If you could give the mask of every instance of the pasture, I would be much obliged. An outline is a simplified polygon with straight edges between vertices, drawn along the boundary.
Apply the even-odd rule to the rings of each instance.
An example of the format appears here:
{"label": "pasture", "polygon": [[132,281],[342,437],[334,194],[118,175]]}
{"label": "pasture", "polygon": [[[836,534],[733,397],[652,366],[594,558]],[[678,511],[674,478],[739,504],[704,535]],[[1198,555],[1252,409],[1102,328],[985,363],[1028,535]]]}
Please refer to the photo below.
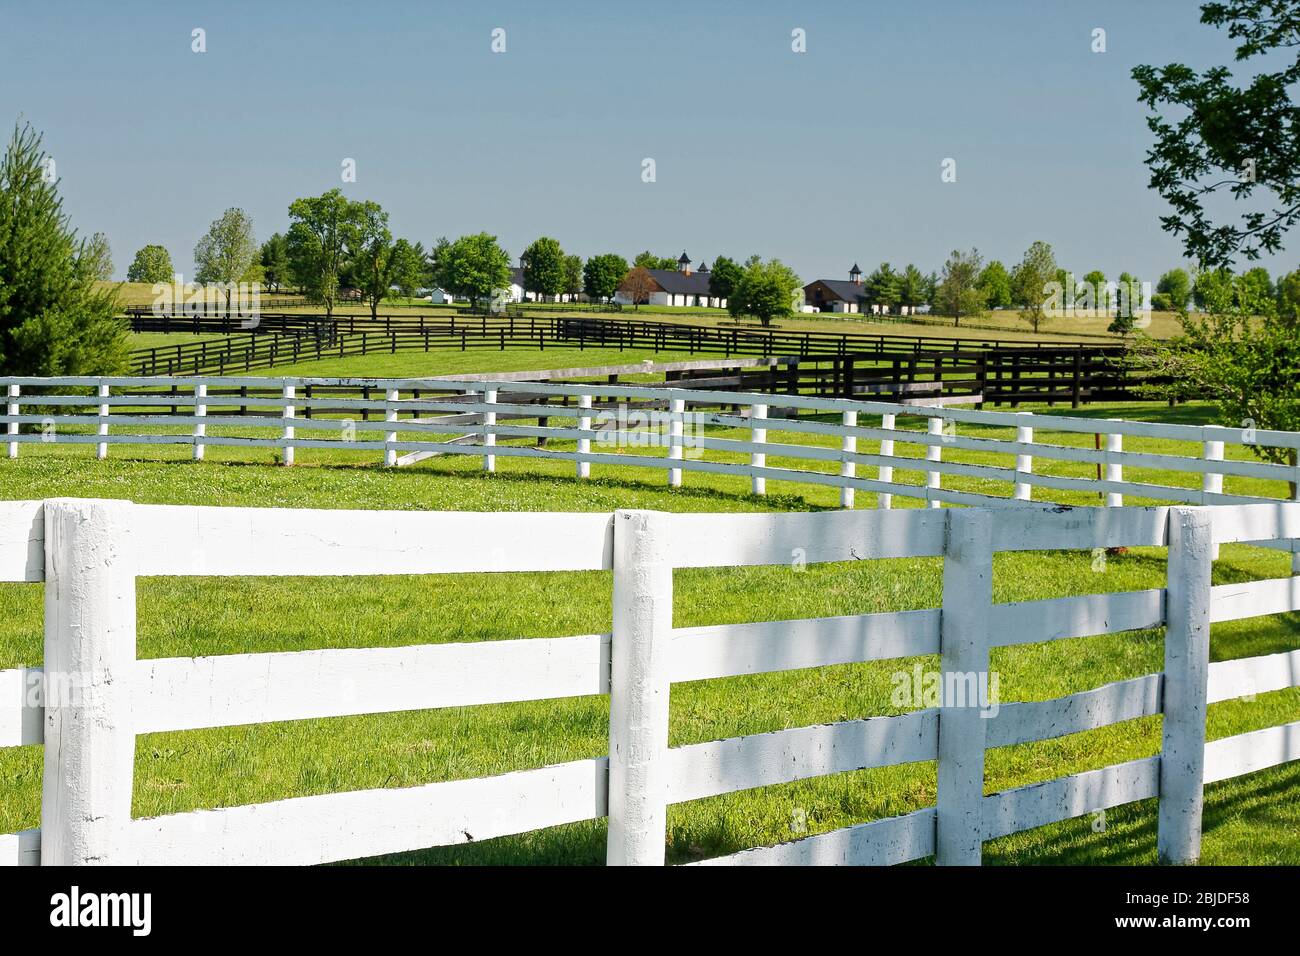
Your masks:
{"label": "pasture", "polygon": [[[18,460],[0,461],[4,499],[80,496],[127,498],[136,502],[377,509],[540,511],[602,511],[623,507],[706,512],[836,508],[837,489],[771,481],[766,498],[750,496],[744,478],[688,472],[684,489],[665,488],[662,475],[622,466],[594,466],[591,481],[573,481],[571,464],[499,457],[497,474],[484,475],[477,456],[435,459],[402,470],[377,469],[375,453],[300,448],[297,468],[273,468],[269,449],[210,447],[208,462],[189,462],[187,448],[113,449],[108,461],[94,461],[94,446],[24,445]],[[146,735],[137,745],[134,814],[144,816],[335,791],[462,779],[606,753],[608,700],[593,697]],[[606,631],[610,625],[610,576],[602,572],[349,578],[153,578],[140,581],[139,656],[153,657],[547,637]],[[669,861],[703,858],[917,809],[935,802],[934,765],[910,764],[769,787],[675,805],[669,811]],[[933,558],[807,566],[680,570],[675,574],[674,626],[914,609],[938,603],[940,566]],[[669,742],[674,746],[793,726],[902,712],[891,700],[891,675],[914,660],[850,665],[676,685],[672,693]],[[1300,768],[1293,764],[1208,787],[1204,863],[1300,863]],[[1161,632],[1151,630],[997,649],[993,654],[1004,700],[1041,700],[1161,669]],[[1162,587],[1165,565],[1161,549],[1137,548],[1098,561],[1091,553],[999,554],[994,565],[995,602]],[[1154,863],[1154,801],[1109,810],[1101,830],[1091,816],[1003,838],[986,846],[986,861],[1009,863]],[[1154,753],[1160,746],[1159,716],[989,753],[986,788],[990,792]],[[604,824],[588,823],[403,856],[390,862],[594,863],[604,859]],[[40,586],[0,585],[0,669],[41,662]],[[0,749],[0,833],[36,825],[40,791],[40,748]],[[1215,625],[1210,659],[1223,660],[1294,649],[1300,629],[1296,614]],[[1300,694],[1295,689],[1210,705],[1209,739],[1300,719]],[[1227,544],[1213,567],[1215,584],[1287,576],[1289,555]],[[1134,405],[1093,411],[1098,416],[1206,422],[1207,408]],[[1229,477],[1233,493],[1280,495],[1275,483]],[[772,433],[770,441],[827,443],[820,435]],[[1150,439],[1125,444],[1136,451],[1169,451],[1172,444]],[[979,490],[980,480],[945,476],[945,487]],[[1091,466],[1055,461],[1049,467],[1086,477]],[[1061,492],[1053,498],[1097,504],[1088,492]],[[896,480],[923,482],[923,473],[899,472]],[[1059,434],[1047,440],[1080,442],[1087,436]],[[858,507],[873,507],[874,496],[859,492]]]}

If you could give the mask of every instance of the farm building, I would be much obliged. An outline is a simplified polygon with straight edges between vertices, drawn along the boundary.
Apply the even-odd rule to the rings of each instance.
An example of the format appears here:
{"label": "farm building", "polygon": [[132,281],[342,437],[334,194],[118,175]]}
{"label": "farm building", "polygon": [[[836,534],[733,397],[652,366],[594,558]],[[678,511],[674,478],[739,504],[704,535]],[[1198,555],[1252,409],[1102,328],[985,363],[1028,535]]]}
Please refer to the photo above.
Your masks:
{"label": "farm building", "polygon": [[[692,270],[690,257],[683,251],[676,270],[656,269],[647,270],[657,287],[650,295],[647,304],[658,305],[727,308],[727,299],[711,295],[709,285],[709,272],[707,264],[702,264],[698,270]],[[629,297],[621,291],[615,295],[615,301],[624,304],[632,304]]]}
{"label": "farm building", "polygon": [[567,302],[578,301],[586,297],[579,294],[563,293],[554,297],[545,296],[525,290],[524,281],[524,271],[521,265],[511,269],[511,281],[509,287],[505,290],[508,295],[508,301],[517,303],[526,301],[530,302],[545,301]]}
{"label": "farm building", "polygon": [[[818,279],[804,286],[806,311],[846,313],[860,313],[881,314],[889,311],[888,305],[867,302],[866,289],[859,266],[855,263],[850,270],[848,280]],[[901,315],[911,314],[917,310],[912,306],[900,305],[897,313]]]}

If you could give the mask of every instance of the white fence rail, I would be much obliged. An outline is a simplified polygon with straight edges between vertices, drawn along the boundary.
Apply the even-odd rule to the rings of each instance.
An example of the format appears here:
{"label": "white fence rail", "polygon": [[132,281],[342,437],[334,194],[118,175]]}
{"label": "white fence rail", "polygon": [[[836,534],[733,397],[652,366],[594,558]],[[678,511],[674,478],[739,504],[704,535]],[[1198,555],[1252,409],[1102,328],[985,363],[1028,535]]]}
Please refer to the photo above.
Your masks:
{"label": "white fence rail", "polygon": [[[896,863],[933,855],[940,864],[978,864],[985,840],[1133,801],[1159,797],[1159,858],[1184,863],[1199,856],[1202,785],[1300,759],[1300,721],[1205,743],[1206,708],[1214,702],[1300,686],[1300,650],[1209,664],[1211,622],[1300,610],[1300,577],[1210,587],[1209,568],[1214,544],[1300,537],[1300,504],[1011,512],[973,509],[717,515],[624,511],[609,515],[334,512],[162,506],[72,499],[0,503],[0,581],[46,582],[45,667],[0,671],[0,746],[45,744],[41,829],[0,837],[0,864],[160,863],[320,863],[498,836],[608,815],[610,863],[663,864],[667,804],[830,774],[919,761],[938,761],[937,807],[704,862],[709,864]],[[610,757],[407,788],[356,791],[136,820],[130,816],[135,736],[140,733],[598,694],[610,694]],[[135,577],[142,575],[393,574],[604,569],[614,575],[613,633],[548,639],[145,660],[135,655]],[[671,683],[939,653],[944,680],[987,680],[990,647],[1166,626],[1164,670],[1051,700],[1004,703],[987,719],[976,702],[948,692],[939,707],[669,748],[668,701]],[[938,556],[944,560],[943,607],[818,619],[672,628],[674,568],[786,564],[797,549],[811,562]],[[998,551],[1121,547],[1169,547],[1167,588],[991,605],[991,556]],[[984,751],[1075,733],[1156,714],[1164,715],[1161,754],[985,796]]]}
{"label": "white fence rail", "polygon": [[[878,507],[889,508],[895,495],[926,501],[930,505],[1017,506],[1050,501],[1055,491],[1104,494],[1107,506],[1121,506],[1126,495],[1150,502],[1199,505],[1244,503],[1297,496],[1300,485],[1300,433],[1046,415],[660,386],[430,379],[356,379],[225,377],[73,377],[65,378],[4,378],[9,457],[17,457],[24,443],[94,444],[101,459],[116,446],[191,446],[197,460],[208,446],[277,450],[282,464],[294,464],[296,449],[371,450],[386,466],[416,461],[431,454],[479,456],[488,472],[504,457],[573,461],[578,478],[589,477],[594,464],[666,470],[670,485],[679,486],[692,471],[747,478],[755,494],[764,494],[768,479],[840,488],[842,507],[852,507],[855,490],[876,493]],[[1195,455],[1124,450],[1124,437],[1190,442]],[[1225,477],[1277,482],[1265,495],[1230,494],[1223,490]],[[1232,448],[1280,450],[1292,463],[1235,459],[1225,453]],[[1035,461],[1096,466],[1097,478],[1046,473]],[[963,425],[1016,428],[1015,441],[958,434]],[[1044,443],[1043,433],[1096,435],[1096,448]],[[976,492],[943,487],[946,475],[994,483]],[[1003,456],[1004,464],[949,460],[954,452]],[[776,432],[832,440],[822,445],[771,441]],[[630,406],[639,411],[654,406],[651,428],[635,416],[615,413]],[[922,429],[897,428],[898,415],[928,419]],[[1125,479],[1125,468],[1157,473],[1154,482]],[[266,434],[214,435],[220,424]],[[745,439],[715,437],[729,428],[747,431]],[[374,397],[340,397],[320,392],[343,389]],[[859,440],[880,442],[876,452],[858,451]],[[900,471],[918,475],[915,483],[896,480]]]}

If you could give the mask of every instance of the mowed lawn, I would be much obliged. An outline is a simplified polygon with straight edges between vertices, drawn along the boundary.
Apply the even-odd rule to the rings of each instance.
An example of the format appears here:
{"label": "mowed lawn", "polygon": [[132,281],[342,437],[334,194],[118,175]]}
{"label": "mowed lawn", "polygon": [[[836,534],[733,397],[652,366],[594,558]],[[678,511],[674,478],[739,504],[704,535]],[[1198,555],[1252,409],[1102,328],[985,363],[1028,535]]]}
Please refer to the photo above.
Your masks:
{"label": "mowed lawn", "polygon": [[[113,448],[108,462],[94,461],[93,447],[24,445],[18,461],[0,461],[1,497],[103,496],[146,502],[328,508],[588,511],[632,507],[705,512],[836,507],[837,490],[769,480],[769,498],[750,497],[746,478],[686,472],[686,488],[670,492],[661,471],[595,465],[590,482],[572,480],[572,463],[499,457],[497,475],[482,475],[477,455],[438,459],[396,472],[375,466],[380,453],[300,450],[293,470],[271,466],[274,449],[210,448],[207,463],[189,462],[189,448]],[[522,769],[607,753],[607,700],[592,697],[147,735],[138,740],[134,813],[143,816],[354,789],[404,786]],[[139,654],[154,657],[529,638],[609,631],[610,576],[596,572],[339,578],[145,578],[139,585]],[[832,776],[676,805],[669,812],[669,860],[682,862],[791,839],[934,804],[934,764],[922,763]],[[941,562],[927,559],[770,568],[682,570],[675,575],[675,625],[684,626],[935,607],[941,600]],[[669,734],[673,746],[789,727],[901,712],[891,701],[892,677],[930,657],[675,685]],[[1293,764],[1208,787],[1203,861],[1209,863],[1300,863],[1300,767]],[[1161,669],[1162,633],[1156,629],[995,650],[1003,701],[1046,699]],[[1148,801],[997,840],[985,848],[992,863],[1154,863],[1155,804]],[[995,601],[1012,601],[1163,586],[1165,557],[1159,549],[1134,549],[1098,562],[1086,551],[996,557]],[[989,751],[986,780],[990,792],[1153,754],[1159,750],[1160,719],[1153,717],[1051,741]],[[604,822],[598,821],[479,843],[413,852],[384,862],[439,863],[598,863],[604,859]],[[0,668],[41,663],[41,586],[0,584]],[[41,751],[32,747],[0,750],[0,833],[38,825]],[[1278,652],[1300,647],[1300,614],[1215,625],[1211,653],[1215,661]],[[1210,706],[1209,737],[1215,738],[1300,719],[1300,692],[1289,690]],[[1214,567],[1215,583],[1287,575],[1288,555],[1229,544]],[[1205,421],[1205,407],[1111,406],[1075,414]],[[1280,484],[1228,478],[1227,491],[1282,496]],[[945,486],[1006,494],[1005,484],[944,477]],[[1038,469],[1088,477],[1092,467],[1038,460]],[[1133,440],[1125,447],[1192,453],[1191,445]],[[1006,464],[1006,457],[945,451],[945,459]],[[1041,440],[1092,446],[1092,436],[1040,433]],[[1011,437],[1011,430],[959,427],[961,435]],[[771,441],[834,442],[773,431]],[[1053,498],[1095,505],[1095,494],[1053,494]],[[921,472],[898,472],[900,480],[923,484]],[[718,430],[711,437],[744,437],[746,430]],[[1157,476],[1133,469],[1125,477],[1152,481]],[[873,507],[874,495],[859,493],[858,507]],[[900,453],[922,456],[919,446],[899,446]],[[1199,475],[1182,475],[1178,484],[1199,484]],[[771,465],[794,463],[774,453]]]}

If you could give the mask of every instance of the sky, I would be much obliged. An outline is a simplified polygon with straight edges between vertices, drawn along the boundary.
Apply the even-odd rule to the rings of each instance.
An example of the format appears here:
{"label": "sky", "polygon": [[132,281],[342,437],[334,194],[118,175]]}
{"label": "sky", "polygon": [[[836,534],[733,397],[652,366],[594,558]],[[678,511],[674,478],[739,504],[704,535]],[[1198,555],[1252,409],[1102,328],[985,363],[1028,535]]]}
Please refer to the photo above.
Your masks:
{"label": "sky", "polygon": [[[1200,24],[1196,0],[894,0],[890,2],[504,2],[244,2],[79,2],[0,0],[0,121],[31,121],[56,164],[66,211],[81,234],[106,233],[120,278],[140,246],[161,242],[188,279],[194,244],[222,210],[237,205],[252,215],[258,241],[287,228],[290,201],[340,186],[349,197],[382,203],[396,235],[424,242],[487,230],[515,257],[535,237],[554,235],[568,252],[676,255],[780,257],[805,279],[844,278],[855,261],[868,272],[882,261],[937,271],[951,249],[971,247],[1011,265],[1035,239],[1052,243],[1060,264],[1081,274],[1098,267],[1112,279],[1125,269],[1148,281],[1185,260],[1179,243],[1159,228],[1165,203],[1148,188],[1144,156],[1151,140],[1129,71],[1138,63],[1229,64],[1234,44],[1222,33]],[[1297,266],[1285,253],[1261,262],[1275,272]],[[956,182],[941,181],[943,160],[955,160]],[[1105,53],[1092,52],[1096,28],[1105,30]],[[195,29],[203,29],[207,52],[192,51]],[[341,181],[347,159],[355,160],[356,182]],[[807,52],[793,52],[794,30],[803,30]],[[493,52],[493,30],[504,30],[504,52]],[[642,181],[645,159],[654,159],[654,182]]]}

